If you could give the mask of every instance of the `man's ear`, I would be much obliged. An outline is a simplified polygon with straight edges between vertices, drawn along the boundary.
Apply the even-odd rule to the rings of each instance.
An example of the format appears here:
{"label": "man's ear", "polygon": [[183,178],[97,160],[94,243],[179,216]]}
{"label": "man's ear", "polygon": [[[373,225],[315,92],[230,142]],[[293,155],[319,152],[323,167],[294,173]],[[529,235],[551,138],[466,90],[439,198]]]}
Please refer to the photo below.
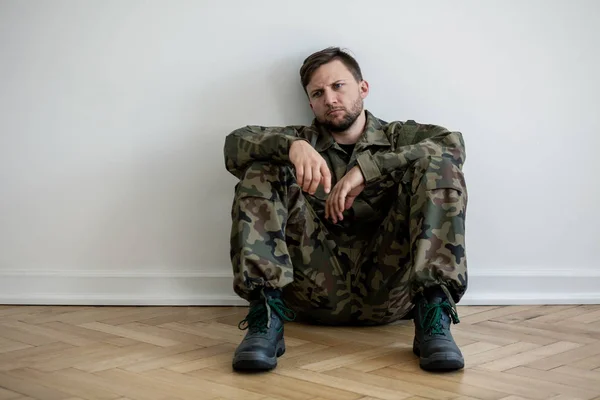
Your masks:
{"label": "man's ear", "polygon": [[366,80],[362,80],[360,83],[359,87],[361,98],[364,99],[368,96],[369,92],[369,84]]}

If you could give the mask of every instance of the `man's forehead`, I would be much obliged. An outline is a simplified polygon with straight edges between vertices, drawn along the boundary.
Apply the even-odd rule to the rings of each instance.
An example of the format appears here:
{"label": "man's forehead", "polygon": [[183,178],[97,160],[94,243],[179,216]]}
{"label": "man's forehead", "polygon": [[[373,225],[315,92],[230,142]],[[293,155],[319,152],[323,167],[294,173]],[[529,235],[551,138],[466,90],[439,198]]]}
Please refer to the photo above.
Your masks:
{"label": "man's forehead", "polygon": [[307,86],[308,90],[312,90],[333,84],[336,81],[349,79],[354,77],[345,65],[340,60],[335,60],[331,62],[323,65],[316,70]]}

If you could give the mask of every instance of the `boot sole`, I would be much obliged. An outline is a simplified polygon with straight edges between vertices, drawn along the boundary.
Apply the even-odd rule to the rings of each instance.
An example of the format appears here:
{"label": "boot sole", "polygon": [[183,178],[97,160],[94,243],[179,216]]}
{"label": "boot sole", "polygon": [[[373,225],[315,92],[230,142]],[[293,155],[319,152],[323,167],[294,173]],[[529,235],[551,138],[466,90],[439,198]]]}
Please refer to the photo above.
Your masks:
{"label": "boot sole", "polygon": [[464,358],[454,353],[435,353],[426,358],[420,356],[420,350],[418,342],[415,340],[413,343],[413,353],[420,358],[420,366],[423,370],[430,371],[449,371],[464,369]]}
{"label": "boot sole", "polygon": [[247,371],[264,371],[274,369],[277,365],[277,358],[281,356],[285,353],[285,343],[283,338],[277,344],[276,356],[272,357],[269,357],[260,352],[242,352],[235,355],[232,364],[234,370]]}

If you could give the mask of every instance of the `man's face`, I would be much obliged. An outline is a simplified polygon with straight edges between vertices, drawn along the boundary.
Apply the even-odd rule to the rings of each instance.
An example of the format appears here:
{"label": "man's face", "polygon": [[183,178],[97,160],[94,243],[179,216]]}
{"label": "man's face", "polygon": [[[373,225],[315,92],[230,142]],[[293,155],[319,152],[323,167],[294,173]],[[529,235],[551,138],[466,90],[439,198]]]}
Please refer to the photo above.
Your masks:
{"label": "man's face", "polygon": [[332,132],[341,132],[347,130],[356,120],[363,111],[363,100],[368,94],[368,85],[366,81],[357,82],[352,74],[341,61],[335,60],[318,68],[314,73],[307,87],[307,91],[311,108],[317,120]]}

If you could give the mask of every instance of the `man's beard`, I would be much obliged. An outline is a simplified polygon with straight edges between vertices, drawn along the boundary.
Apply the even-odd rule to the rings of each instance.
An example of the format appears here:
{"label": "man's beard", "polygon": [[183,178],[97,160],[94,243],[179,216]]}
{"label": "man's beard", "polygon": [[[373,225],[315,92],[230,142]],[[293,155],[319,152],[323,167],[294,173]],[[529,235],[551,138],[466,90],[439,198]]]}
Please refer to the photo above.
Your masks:
{"label": "man's beard", "polygon": [[363,101],[360,95],[354,103],[350,112],[344,109],[345,113],[341,121],[336,122],[328,120],[326,116],[322,119],[319,119],[319,122],[327,129],[331,132],[335,133],[339,133],[345,131],[350,128],[360,115],[363,109]]}

